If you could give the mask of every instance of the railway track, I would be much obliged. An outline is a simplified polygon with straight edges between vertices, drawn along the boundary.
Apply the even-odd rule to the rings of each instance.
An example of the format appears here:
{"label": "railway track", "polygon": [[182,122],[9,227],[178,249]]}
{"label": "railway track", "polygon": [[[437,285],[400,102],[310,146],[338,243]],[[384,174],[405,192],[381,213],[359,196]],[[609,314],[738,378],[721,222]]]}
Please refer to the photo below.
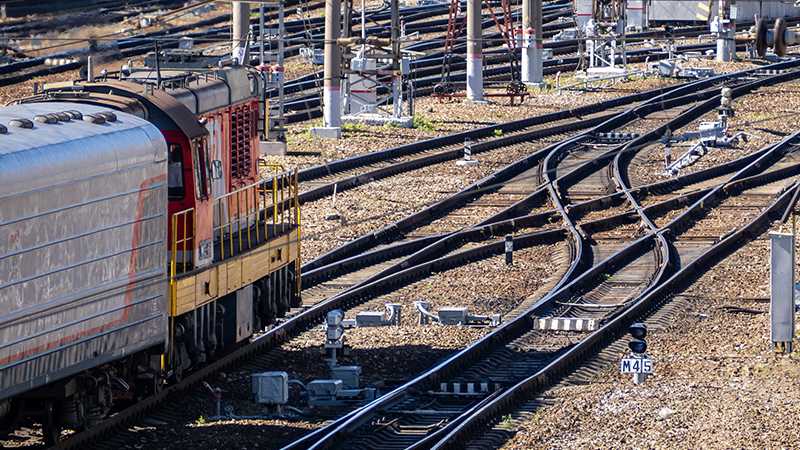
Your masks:
{"label": "railway track", "polygon": [[[106,422],[100,428],[79,434],[61,445],[64,447],[71,448],[80,447],[115,428],[143,414],[160,403],[171,394],[176,394],[194,385],[211,374],[223,369],[246,355],[251,355],[259,350],[260,344],[240,349],[233,354],[215,363],[213,367],[209,367],[188,377],[183,383],[169,388],[157,396],[148,399],[135,405],[132,410],[127,410],[111,418]],[[311,323],[307,322],[309,314],[304,317],[297,317],[295,321],[289,321],[262,337],[259,341],[268,348],[272,348],[279,342],[289,335],[299,333],[306,322],[310,327]],[[313,322],[318,317],[315,312],[311,310]]]}
{"label": "railway track", "polygon": [[[165,9],[176,9],[183,6],[185,2],[180,0],[135,0],[122,3],[114,0],[96,0],[81,3],[78,14],[71,14],[64,18],[62,14],[74,10],[58,10],[53,8],[57,5],[48,5],[47,10],[41,12],[50,13],[60,13],[58,15],[37,20],[22,20],[3,25],[3,34],[7,37],[27,37],[32,34],[41,33],[46,33],[65,30],[75,26],[80,26],[115,23],[123,21],[139,15],[151,13]],[[33,14],[30,10],[27,14]]]}
{"label": "railway track", "polygon": [[[371,404],[292,444],[291,448],[314,448],[341,447],[368,448],[380,441],[382,448],[428,448],[453,442],[450,431],[460,423],[472,423],[474,415],[507,400],[511,391],[532,373],[541,373],[568,354],[571,347],[560,337],[533,327],[538,322],[527,314],[518,320],[513,320],[472,346]],[[564,206],[569,203],[570,184],[589,184],[579,188],[577,197],[606,189],[611,172],[601,170],[612,164],[612,159],[596,157],[590,161],[605,161],[588,174],[600,171],[606,174],[598,177],[584,176],[576,181],[556,173],[567,144],[551,151],[545,163],[549,194],[572,232],[575,257],[571,269],[562,281],[562,287],[538,302],[528,313],[538,316],[616,321],[615,317],[661,284],[676,262],[670,244],[680,246],[684,265],[707,250],[710,237],[671,242],[651,222],[647,236],[636,239],[629,229],[610,234],[608,230],[586,236]],[[791,144],[781,143],[737,173],[729,182],[706,195],[725,191],[742,173],[764,164],[762,159]],[[454,395],[448,386],[463,386],[465,383],[501,387],[474,395]],[[665,228],[689,225],[701,202],[696,202]],[[689,119],[685,116],[699,116],[701,104],[663,126],[671,126]],[[782,178],[774,183],[787,183],[784,178],[797,173],[797,164],[788,164],[793,169],[776,171]],[[637,213],[646,224],[649,220],[634,200]],[[759,183],[771,178],[767,175],[750,182]],[[744,85],[739,95],[751,88]],[[572,169],[569,173],[580,174],[580,170]],[[635,138],[628,148],[637,144]],[[569,272],[575,277],[571,282]],[[781,81],[777,76],[772,82]]]}
{"label": "railway track", "polygon": [[[224,14],[184,25],[172,26],[160,30],[140,33],[120,38],[98,46],[98,53],[109,54],[119,59],[142,55],[153,50],[154,44],[158,41],[162,49],[176,48],[180,37],[192,37],[198,45],[208,41],[212,42],[229,38],[229,27],[217,25],[229,22],[232,17],[228,14]],[[11,74],[0,78],[0,86],[9,86],[31,78],[65,72],[80,67],[83,63],[79,62],[49,67],[44,66],[46,59],[73,57],[80,57],[86,54],[87,49],[74,49],[21,60],[0,66],[0,74]],[[286,36],[286,56],[298,55],[300,47],[309,43],[316,46],[321,46],[323,33],[314,29],[322,26],[324,17],[290,20],[285,22]],[[433,5],[417,7],[403,8],[400,13],[409,15],[408,25],[413,26],[425,25],[431,15],[447,14],[447,5]],[[370,35],[386,35],[386,24],[389,19],[388,12],[381,10],[368,12],[368,20],[378,25],[370,25],[367,30]],[[325,2],[302,2],[298,0],[291,0],[285,4],[285,8],[304,4],[305,13],[323,8]],[[278,19],[274,13],[265,17],[268,21]],[[206,28],[200,31],[192,31],[200,28]],[[253,55],[258,55],[254,48]],[[250,22],[257,23],[255,18]],[[292,93],[291,87],[287,92]]]}
{"label": "railway track", "polygon": [[139,403],[129,410],[109,419],[101,428],[80,434],[63,445],[72,448],[83,445],[118,425],[124,423],[154,407],[170,394],[176,394],[212,374],[227,367],[244,356],[256,353],[262,344],[266,346],[262,348],[272,348],[287,337],[299,333],[305,327],[309,326],[326,313],[317,309],[312,309],[302,313],[263,336],[258,340],[259,344],[240,349],[209,367],[189,376],[184,383],[167,388],[162,394]]}
{"label": "railway track", "polygon": [[[502,242],[492,242],[487,245],[483,245],[452,253],[453,248],[443,247],[445,255],[423,263],[414,265],[400,272],[391,273],[373,282],[371,286],[356,286],[301,313],[267,333],[253,343],[223,358],[210,366],[190,375],[185,382],[168,388],[157,396],[146,400],[110,419],[98,429],[85,434],[81,434],[63,445],[67,447],[82,445],[146,413],[160,404],[170,395],[176,395],[216,372],[230,367],[246,357],[276,346],[290,337],[296,335],[315,323],[328,311],[335,308],[362,303],[370,298],[374,298],[376,293],[366,294],[379,285],[379,290],[391,289],[409,284],[409,278],[420,277],[433,272],[440,272],[467,262],[486,258],[488,254],[499,254],[502,250]],[[515,224],[511,219],[500,225],[486,225],[471,230],[461,231],[458,239],[463,239],[469,235],[485,240],[491,233],[485,231],[503,232],[503,228],[513,230],[520,226],[533,224],[535,220],[530,218]],[[557,235],[563,235],[563,231],[555,230],[544,230],[538,233],[532,233],[521,237],[519,243],[521,247],[543,242],[547,239],[553,239]],[[505,210],[516,212],[519,202]],[[503,218],[503,212],[493,215],[494,218]],[[376,251],[387,253],[388,247]],[[401,265],[395,265],[398,270],[404,267]],[[411,246],[410,241],[401,245]],[[432,242],[432,238],[428,237],[426,242]],[[406,261],[414,261],[413,257]]]}
{"label": "railway track", "polygon": [[[686,287],[714,264],[766,230],[773,220],[785,220],[793,206],[800,188],[796,180],[799,158],[793,153],[799,141],[796,133],[767,151],[755,161],[738,172],[724,185],[704,190],[704,194],[684,214],[665,223],[657,231],[664,234],[674,233],[671,251],[676,268],[674,273],[663,283],[646,295],[640,297],[628,308],[587,339],[586,345],[582,342],[570,351],[588,356],[603,345],[616,346],[615,355],[622,349],[614,339],[622,335],[625,324],[651,316],[661,306]],[[514,388],[516,392],[510,393],[482,410],[477,412],[426,448],[483,448],[500,445],[513,434],[513,425],[498,426],[496,413],[505,412],[511,417],[523,418],[542,405],[542,399],[536,394],[569,372],[563,365],[552,364],[549,371],[543,370]],[[573,355],[569,353],[564,355],[565,360]],[[694,227],[686,223],[696,221]],[[771,169],[759,174],[766,167]],[[586,346],[595,346],[590,351]]]}
{"label": "railway track", "polygon": [[[317,280],[319,275],[327,272],[318,269],[326,265],[330,273],[340,273],[339,262],[379,245],[384,245],[411,237],[421,237],[432,234],[452,232],[490,215],[480,205],[499,206],[497,201],[506,201],[506,206],[520,202],[517,208],[526,204],[540,206],[544,203],[545,197],[541,184],[536,178],[540,176],[540,165],[551,149],[545,148],[534,152],[491,176],[478,181],[464,189],[458,194],[434,203],[418,212],[344,244],[320,256],[306,265],[306,269],[315,270],[304,282],[305,287]],[[382,155],[374,155],[371,159],[353,158],[335,169],[343,170],[356,164],[363,164],[379,159]],[[520,184],[527,185],[528,189],[535,188],[535,196],[527,192],[516,191],[512,188],[502,188],[501,183]],[[335,181],[308,193],[313,193],[318,198],[333,192]],[[322,175],[320,166],[301,173],[308,179]],[[501,143],[513,143],[519,138],[512,135],[506,138],[493,139],[490,143],[494,145]],[[375,175],[356,175],[349,180],[366,182],[372,179]],[[493,215],[493,220],[506,219],[513,216],[506,213]],[[313,234],[305,236],[307,240],[330,238],[326,233],[317,238]],[[461,216],[462,220],[451,220],[454,211]],[[627,100],[646,98],[646,95],[630,96]],[[415,145],[400,147],[405,151],[416,149]],[[397,153],[395,149],[386,150],[386,155]],[[613,103],[604,103],[603,107],[610,108]],[[676,103],[684,102],[693,100],[685,98]],[[491,197],[505,197],[505,200],[493,199]],[[572,158],[581,152],[574,152]],[[592,123],[586,123],[587,128]],[[311,195],[304,200],[310,200]],[[655,92],[647,94],[653,96]],[[607,183],[604,189],[608,189]]]}

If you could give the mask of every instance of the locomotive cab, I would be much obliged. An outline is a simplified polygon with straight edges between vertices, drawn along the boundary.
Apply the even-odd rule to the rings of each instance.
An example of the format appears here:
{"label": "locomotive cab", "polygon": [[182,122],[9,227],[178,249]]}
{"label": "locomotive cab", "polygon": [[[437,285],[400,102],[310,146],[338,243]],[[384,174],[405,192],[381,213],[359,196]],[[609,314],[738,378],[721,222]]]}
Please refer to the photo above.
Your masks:
{"label": "locomotive cab", "polygon": [[176,218],[171,222],[170,243],[179,241],[183,243],[176,256],[176,263],[181,265],[181,270],[186,271],[206,267],[213,262],[214,252],[212,227],[213,215],[211,181],[214,174],[209,154],[207,137],[203,136],[190,141],[179,133],[167,132],[165,136],[168,144],[168,186],[169,216]]}

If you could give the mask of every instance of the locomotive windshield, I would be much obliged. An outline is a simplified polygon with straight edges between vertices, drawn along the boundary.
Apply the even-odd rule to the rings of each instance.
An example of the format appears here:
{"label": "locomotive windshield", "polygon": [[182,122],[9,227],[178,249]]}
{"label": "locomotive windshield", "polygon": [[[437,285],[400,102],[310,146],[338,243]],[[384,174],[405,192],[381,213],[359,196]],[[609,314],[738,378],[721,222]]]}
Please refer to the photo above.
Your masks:
{"label": "locomotive windshield", "polygon": [[209,177],[208,168],[208,151],[205,139],[198,139],[194,141],[193,150],[193,163],[196,198],[202,200],[208,198],[209,194],[208,181]]}

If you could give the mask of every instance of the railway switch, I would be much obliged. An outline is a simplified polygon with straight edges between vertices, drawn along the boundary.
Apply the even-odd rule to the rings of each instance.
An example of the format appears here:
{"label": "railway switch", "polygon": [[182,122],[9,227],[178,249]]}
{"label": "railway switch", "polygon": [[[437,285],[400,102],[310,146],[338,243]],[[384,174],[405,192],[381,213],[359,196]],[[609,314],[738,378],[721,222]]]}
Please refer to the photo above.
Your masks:
{"label": "railway switch", "polygon": [[487,325],[492,326],[498,326],[501,322],[501,314],[483,315],[471,315],[467,307],[443,307],[436,313],[429,311],[430,303],[423,301],[415,301],[414,303],[419,313],[419,324],[427,324],[431,321],[444,325],[454,325],[483,326]]}
{"label": "railway switch", "polygon": [[400,325],[400,321],[402,305],[395,303],[387,303],[385,306],[386,312],[374,311],[365,311],[359,312],[356,316],[355,321],[349,320],[345,320],[343,324],[347,327],[371,327],[393,325]]}

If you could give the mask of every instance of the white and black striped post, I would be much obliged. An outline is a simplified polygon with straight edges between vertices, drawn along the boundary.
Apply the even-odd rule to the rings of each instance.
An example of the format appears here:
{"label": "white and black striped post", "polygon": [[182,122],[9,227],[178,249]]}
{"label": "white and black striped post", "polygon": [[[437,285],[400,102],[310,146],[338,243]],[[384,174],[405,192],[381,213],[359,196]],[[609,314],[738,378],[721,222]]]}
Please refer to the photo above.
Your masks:
{"label": "white and black striped post", "polygon": [[507,265],[513,265],[513,235],[509,234],[505,236],[505,261]]}

